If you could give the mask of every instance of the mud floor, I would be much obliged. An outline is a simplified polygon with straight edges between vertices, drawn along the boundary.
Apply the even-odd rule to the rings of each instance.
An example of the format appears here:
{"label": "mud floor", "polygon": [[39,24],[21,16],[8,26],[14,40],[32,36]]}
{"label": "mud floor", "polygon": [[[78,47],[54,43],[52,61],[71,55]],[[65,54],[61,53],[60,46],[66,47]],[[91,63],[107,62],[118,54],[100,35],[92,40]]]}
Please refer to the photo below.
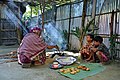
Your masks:
{"label": "mud floor", "polygon": [[[61,75],[56,71],[49,68],[49,64],[52,63],[53,59],[47,59],[47,61],[45,65],[38,66],[34,66],[30,68],[21,68],[21,66],[16,62],[12,62],[4,63],[0,64],[0,80],[72,80],[69,78],[65,77]],[[89,76],[89,77],[82,79],[85,80],[120,80],[120,63],[119,61],[115,62],[117,61],[113,61],[108,65],[103,65],[107,68],[104,71],[97,74],[93,76]],[[11,51],[16,50],[18,46],[7,47],[5,46],[0,46],[0,54],[9,53]]]}

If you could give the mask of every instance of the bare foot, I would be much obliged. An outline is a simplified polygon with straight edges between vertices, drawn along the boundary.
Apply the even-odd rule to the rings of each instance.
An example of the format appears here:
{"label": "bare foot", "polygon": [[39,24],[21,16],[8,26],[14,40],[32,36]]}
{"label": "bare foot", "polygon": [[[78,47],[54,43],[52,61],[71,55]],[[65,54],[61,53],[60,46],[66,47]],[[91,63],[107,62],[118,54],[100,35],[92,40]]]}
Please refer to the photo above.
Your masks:
{"label": "bare foot", "polygon": [[86,61],[89,61],[90,59],[91,58],[87,58]]}
{"label": "bare foot", "polygon": [[96,61],[93,59],[88,62],[93,63]]}

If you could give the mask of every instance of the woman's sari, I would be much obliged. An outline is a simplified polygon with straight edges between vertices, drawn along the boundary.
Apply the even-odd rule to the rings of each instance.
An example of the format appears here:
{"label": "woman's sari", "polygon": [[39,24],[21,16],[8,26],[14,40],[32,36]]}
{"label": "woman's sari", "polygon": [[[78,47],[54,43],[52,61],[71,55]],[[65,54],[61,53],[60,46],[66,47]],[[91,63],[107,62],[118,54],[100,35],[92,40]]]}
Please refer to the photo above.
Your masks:
{"label": "woman's sari", "polygon": [[18,60],[22,63],[28,63],[35,59],[36,57],[41,56],[39,58],[42,64],[43,63],[44,63],[46,59],[45,56],[46,58],[46,56],[44,51],[47,46],[43,39],[34,33],[28,33],[23,39],[21,43],[19,48],[18,49]]}

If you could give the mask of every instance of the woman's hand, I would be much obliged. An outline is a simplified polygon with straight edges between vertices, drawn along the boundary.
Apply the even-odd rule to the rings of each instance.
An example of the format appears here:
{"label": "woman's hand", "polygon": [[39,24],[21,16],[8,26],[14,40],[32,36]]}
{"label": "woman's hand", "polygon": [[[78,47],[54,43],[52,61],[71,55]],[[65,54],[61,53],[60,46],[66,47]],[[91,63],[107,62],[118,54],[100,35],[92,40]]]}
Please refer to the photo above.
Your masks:
{"label": "woman's hand", "polygon": [[55,48],[58,50],[59,50],[59,48],[56,44]]}
{"label": "woman's hand", "polygon": [[59,50],[59,47],[56,45],[54,46],[47,46],[48,50],[49,49],[57,48],[55,49]]}

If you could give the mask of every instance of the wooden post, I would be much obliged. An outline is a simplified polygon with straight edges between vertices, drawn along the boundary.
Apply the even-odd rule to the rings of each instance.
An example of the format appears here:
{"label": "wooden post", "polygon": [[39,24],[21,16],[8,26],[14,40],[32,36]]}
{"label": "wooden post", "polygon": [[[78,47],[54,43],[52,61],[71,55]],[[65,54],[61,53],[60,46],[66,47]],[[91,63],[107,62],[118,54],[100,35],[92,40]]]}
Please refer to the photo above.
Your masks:
{"label": "wooden post", "polygon": [[31,19],[32,17],[32,6],[30,6],[31,10]]}
{"label": "wooden post", "polygon": [[53,0],[53,6],[52,4],[53,10],[53,15],[52,20],[54,20],[56,25],[56,19],[57,13],[56,2]]}
{"label": "wooden post", "polygon": [[111,17],[110,30],[110,36],[114,35],[113,34],[113,29],[114,17],[114,11],[113,9]]}
{"label": "wooden post", "polygon": [[40,6],[42,17],[42,29],[44,29],[44,17],[45,5],[45,0],[39,0]]}
{"label": "wooden post", "polygon": [[18,41],[18,44],[20,44],[22,40],[22,34],[19,26],[18,28],[16,28]]}
{"label": "wooden post", "polygon": [[[87,0],[83,0],[83,6],[82,19],[82,23],[81,27],[82,29],[86,26],[84,26],[86,14],[87,4]],[[79,40],[80,42],[80,50],[83,44],[84,34],[83,29],[81,33],[83,35],[81,35]]]}
{"label": "wooden post", "polygon": [[69,46],[70,41],[69,43],[70,39],[70,35],[71,25],[71,0],[70,3],[70,9],[69,18],[69,22],[68,35],[68,51],[70,48],[70,44]]}
{"label": "wooden post", "polygon": [[93,0],[92,12],[92,18],[95,18],[96,10],[96,0]]}
{"label": "wooden post", "polygon": [[93,34],[94,33],[95,21],[96,9],[96,0],[93,0],[92,13],[92,19],[94,19],[94,25],[92,27],[93,32],[92,30]]}
{"label": "wooden post", "polygon": [[1,44],[1,3],[0,5],[0,46]]}
{"label": "wooden post", "polygon": [[110,50],[112,59],[113,59],[114,49],[114,43],[113,45],[114,41],[113,37],[114,39],[113,33],[113,29],[114,17],[114,11],[113,9],[111,17],[110,30],[110,39],[111,37],[110,46],[111,46]]}
{"label": "wooden post", "polygon": [[86,14],[87,4],[87,0],[83,0],[83,7],[82,20],[82,29],[84,26]]}
{"label": "wooden post", "polygon": [[[22,38],[23,33],[21,32],[20,27],[21,25],[18,24],[16,29],[17,37],[18,44],[20,44],[22,40],[23,36]],[[20,21],[21,19],[20,15],[21,17],[20,10],[20,5],[19,3],[18,14],[17,14]],[[15,27],[16,27],[16,26],[15,25]]]}

